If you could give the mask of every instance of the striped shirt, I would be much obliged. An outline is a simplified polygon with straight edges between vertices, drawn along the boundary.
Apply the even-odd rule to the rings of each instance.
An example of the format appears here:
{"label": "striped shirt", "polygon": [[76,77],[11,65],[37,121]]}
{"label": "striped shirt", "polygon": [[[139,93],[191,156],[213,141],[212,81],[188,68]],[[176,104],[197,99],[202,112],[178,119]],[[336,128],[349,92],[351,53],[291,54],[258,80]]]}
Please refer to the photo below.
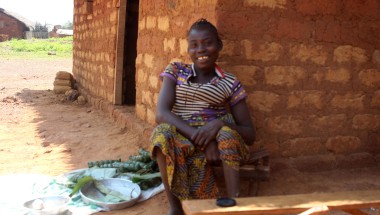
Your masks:
{"label": "striped shirt", "polygon": [[195,83],[189,81],[190,77],[195,77],[196,75],[193,64],[186,64],[178,62],[175,62],[168,65],[164,71],[160,76],[163,77],[167,77],[176,82],[176,95],[175,104],[173,105],[172,112],[179,116],[192,126],[201,126],[210,121],[226,114],[228,109],[247,97],[247,95],[241,84],[234,75],[223,71],[218,65],[215,65],[215,70],[216,76],[209,82],[205,84]]}

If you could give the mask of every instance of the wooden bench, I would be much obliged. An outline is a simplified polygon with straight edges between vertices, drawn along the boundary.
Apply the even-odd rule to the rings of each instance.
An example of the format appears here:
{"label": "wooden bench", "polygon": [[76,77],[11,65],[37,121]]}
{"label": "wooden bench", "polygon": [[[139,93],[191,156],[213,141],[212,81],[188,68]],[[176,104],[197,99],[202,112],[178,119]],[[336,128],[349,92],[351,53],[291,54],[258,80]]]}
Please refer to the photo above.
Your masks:
{"label": "wooden bench", "polygon": [[199,200],[186,200],[182,202],[183,208],[186,215],[228,215],[262,215],[269,214],[273,215],[278,214],[299,214],[303,215],[314,214],[324,214],[332,210],[338,210],[343,211],[349,214],[359,215],[368,214],[359,209],[380,208],[380,190],[369,190],[367,191],[352,191],[328,193],[299,194],[295,195],[270,196],[264,197],[252,197],[236,198],[237,206],[229,207],[220,207],[215,204],[217,200],[213,199]]}
{"label": "wooden bench", "polygon": [[[266,149],[261,149],[259,150],[254,150],[250,151],[250,157],[248,161],[242,165],[241,165],[239,170],[240,174],[240,178],[244,180],[248,180],[248,196],[257,196],[259,185],[261,181],[265,181],[269,179],[270,172],[269,159],[270,158],[269,153]],[[220,166],[214,166],[213,168],[215,175],[219,178],[224,178],[223,172],[223,168]]]}

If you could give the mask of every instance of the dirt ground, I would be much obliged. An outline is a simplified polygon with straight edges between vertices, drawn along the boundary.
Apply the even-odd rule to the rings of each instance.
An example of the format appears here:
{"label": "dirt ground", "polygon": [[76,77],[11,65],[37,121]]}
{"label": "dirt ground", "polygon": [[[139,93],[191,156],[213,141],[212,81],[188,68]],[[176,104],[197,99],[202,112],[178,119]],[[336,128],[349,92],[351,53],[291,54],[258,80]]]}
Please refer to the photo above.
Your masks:
{"label": "dirt ground", "polygon": [[[52,90],[55,74],[59,71],[66,71],[71,72],[72,64],[72,59],[47,60],[35,59],[0,59],[0,175],[19,173],[36,173],[54,176],[73,170],[87,167],[87,161],[109,159],[127,159],[129,155],[136,154],[138,149],[142,144],[138,133],[119,127],[109,118],[99,111],[87,105],[80,105],[62,100],[64,96],[54,94]],[[259,191],[259,196],[272,195],[280,195],[304,193],[380,189],[380,166],[362,169],[344,170],[316,173],[301,173],[294,171],[283,171],[273,172],[269,181],[261,184]],[[165,195],[161,193],[151,199],[124,210],[98,213],[102,214],[129,214],[134,215],[167,214],[168,204]],[[130,147],[126,147],[127,142]]]}

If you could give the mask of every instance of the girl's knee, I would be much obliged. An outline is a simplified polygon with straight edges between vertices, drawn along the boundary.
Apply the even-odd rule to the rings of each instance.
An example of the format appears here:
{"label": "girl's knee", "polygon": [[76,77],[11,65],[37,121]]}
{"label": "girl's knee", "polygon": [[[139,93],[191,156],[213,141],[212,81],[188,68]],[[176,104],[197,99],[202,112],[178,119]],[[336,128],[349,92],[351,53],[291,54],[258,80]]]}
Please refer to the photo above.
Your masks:
{"label": "girl's knee", "polygon": [[240,142],[241,138],[237,131],[234,130],[227,126],[223,126],[219,131],[216,137],[217,143],[218,141],[218,146],[229,143],[237,141],[238,142]]}
{"label": "girl's knee", "polygon": [[176,127],[170,124],[166,123],[162,123],[158,125],[154,128],[152,135],[152,139],[154,137],[162,134],[168,137],[173,136],[176,132]]}
{"label": "girl's knee", "polygon": [[164,131],[162,132],[167,131],[173,131],[173,128],[175,131],[175,126],[172,125],[168,123],[161,123],[156,126],[155,131]]}

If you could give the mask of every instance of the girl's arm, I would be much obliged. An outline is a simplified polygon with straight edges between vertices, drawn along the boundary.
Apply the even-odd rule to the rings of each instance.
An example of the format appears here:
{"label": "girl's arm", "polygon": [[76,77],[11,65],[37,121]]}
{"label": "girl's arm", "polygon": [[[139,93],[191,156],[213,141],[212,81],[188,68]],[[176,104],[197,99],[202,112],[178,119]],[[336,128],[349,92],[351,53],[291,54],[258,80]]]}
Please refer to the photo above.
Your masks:
{"label": "girl's arm", "polygon": [[244,99],[239,102],[233,106],[231,108],[231,112],[235,120],[236,124],[237,125],[229,124],[228,125],[229,127],[235,130],[241,135],[244,140],[246,144],[251,145],[255,142],[256,134],[253,123],[252,124],[250,113],[245,99]]}
{"label": "girl's arm", "polygon": [[156,123],[167,123],[175,126],[180,133],[189,139],[190,139],[192,135],[196,130],[196,128],[191,127],[178,116],[171,111],[175,101],[176,95],[176,82],[167,77],[163,77],[163,83],[160,91],[157,108],[156,119]]}

